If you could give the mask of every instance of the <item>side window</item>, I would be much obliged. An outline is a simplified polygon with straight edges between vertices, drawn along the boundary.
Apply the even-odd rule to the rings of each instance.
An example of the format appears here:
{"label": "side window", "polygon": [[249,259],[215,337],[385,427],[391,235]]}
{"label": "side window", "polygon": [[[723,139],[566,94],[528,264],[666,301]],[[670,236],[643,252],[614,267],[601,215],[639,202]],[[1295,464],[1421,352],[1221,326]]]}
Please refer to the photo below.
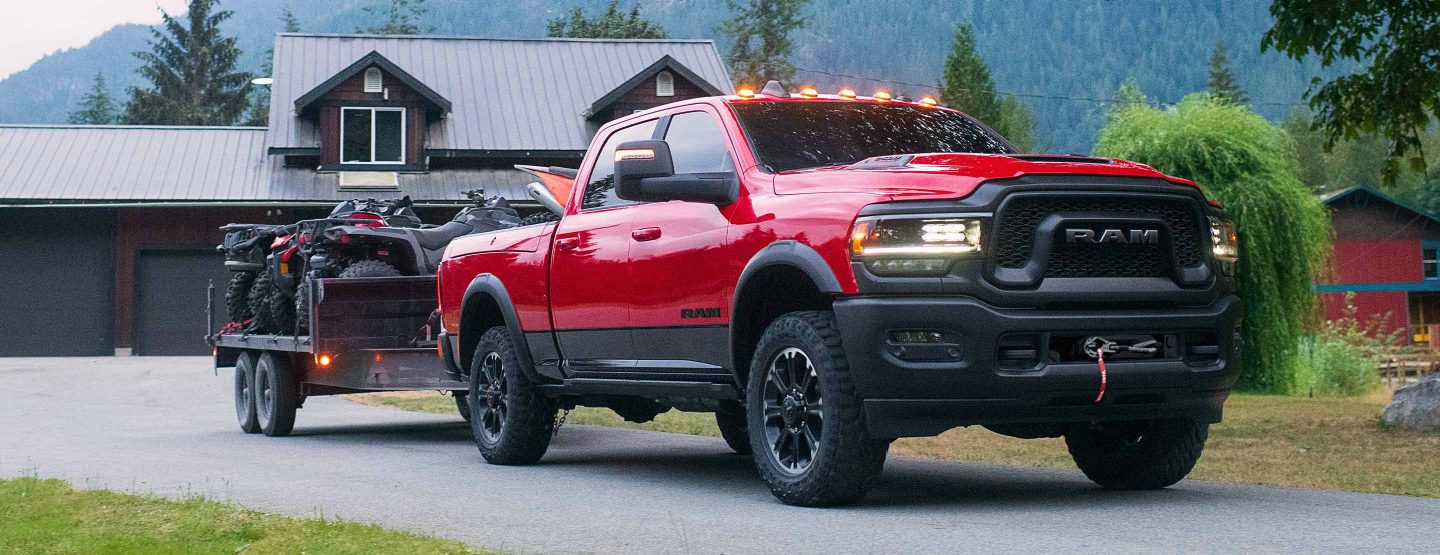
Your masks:
{"label": "side window", "polygon": [[1440,243],[1434,243],[1426,241],[1422,249],[1422,254],[1423,274],[1425,279],[1430,280],[1440,279]]}
{"label": "side window", "polygon": [[707,112],[698,111],[683,113],[673,116],[669,124],[665,138],[671,150],[675,174],[730,171],[733,167],[726,145],[725,135],[715,119]]}
{"label": "side window", "polygon": [[616,196],[614,177],[614,154],[618,145],[625,142],[650,139],[653,135],[658,120],[652,120],[624,128],[613,133],[603,145],[594,164],[584,191],[581,208],[583,210],[628,204],[631,203]]}

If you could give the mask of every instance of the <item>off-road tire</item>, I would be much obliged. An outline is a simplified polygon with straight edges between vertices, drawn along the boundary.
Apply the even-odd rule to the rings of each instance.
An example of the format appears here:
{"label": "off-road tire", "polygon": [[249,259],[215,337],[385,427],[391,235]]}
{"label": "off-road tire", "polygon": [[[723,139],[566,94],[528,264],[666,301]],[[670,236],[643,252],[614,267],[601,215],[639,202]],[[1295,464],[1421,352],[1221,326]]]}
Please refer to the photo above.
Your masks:
{"label": "off-road tire", "polygon": [[243,322],[252,317],[248,302],[250,291],[256,279],[256,273],[247,271],[234,273],[226,289],[225,298],[225,304],[228,318],[230,322]]}
{"label": "off-road tire", "polygon": [[531,214],[521,219],[517,225],[519,227],[557,221],[561,218],[548,210],[542,210],[542,211]]}
{"label": "off-road tire", "polygon": [[[889,440],[871,438],[867,433],[860,396],[856,392],[833,311],[800,311],[783,315],[768,326],[758,343],[747,380],[747,413],[751,450],[761,476],[774,495],[786,504],[805,506],[829,506],[853,503],[864,497],[877,481],[885,462]],[[771,364],[787,353],[792,361],[795,350],[804,355],[812,370],[790,380],[806,399],[819,402],[819,410],[805,405],[794,414],[811,415],[813,410],[820,417],[800,416],[807,422],[820,422],[819,429],[809,428],[817,437],[807,465],[795,471],[784,467],[768,436],[765,408],[767,396],[783,397],[767,385]],[[787,419],[774,415],[768,420],[787,430]],[[792,455],[800,450],[797,444],[792,447]]]}
{"label": "off-road tire", "polygon": [[249,434],[258,433],[261,429],[257,419],[254,391],[256,356],[250,352],[243,352],[238,355],[235,366],[234,398],[238,424],[243,432]]}
{"label": "off-road tire", "polygon": [[400,271],[390,264],[383,261],[371,259],[364,259],[356,262],[350,265],[340,272],[338,277],[343,278],[374,277],[389,277],[402,275]]}
{"label": "off-road tire", "polygon": [[516,348],[508,331],[503,325],[489,328],[480,338],[471,361],[469,402],[472,432],[478,448],[488,463],[500,465],[522,465],[537,463],[547,450],[553,434],[558,406],[556,401],[543,395],[535,383],[531,381],[522,367]]}
{"label": "off-road tire", "polygon": [[279,327],[272,316],[269,307],[269,300],[274,288],[272,277],[268,270],[262,270],[256,278],[248,294],[247,305],[254,320],[253,325],[255,331],[259,333],[270,333],[280,331]]}
{"label": "off-road tire", "polygon": [[748,433],[747,418],[744,405],[738,402],[724,402],[715,414],[717,426],[726,444],[737,454],[748,455],[752,452]]}
{"label": "off-road tire", "polygon": [[1165,488],[1183,479],[1194,467],[1201,455],[1208,437],[1209,424],[1187,419],[1174,419],[1137,422],[1076,426],[1065,434],[1066,445],[1076,464],[1087,477],[1104,488],[1122,490],[1144,490]]}
{"label": "off-road tire", "polygon": [[269,352],[260,355],[255,366],[255,399],[257,420],[260,430],[267,436],[276,437],[288,435],[292,432],[300,399],[298,378],[288,359]]}
{"label": "off-road tire", "polygon": [[275,333],[284,334],[290,334],[296,332],[296,311],[295,300],[287,296],[277,287],[272,286],[268,302],[268,309],[271,321],[275,327]]}

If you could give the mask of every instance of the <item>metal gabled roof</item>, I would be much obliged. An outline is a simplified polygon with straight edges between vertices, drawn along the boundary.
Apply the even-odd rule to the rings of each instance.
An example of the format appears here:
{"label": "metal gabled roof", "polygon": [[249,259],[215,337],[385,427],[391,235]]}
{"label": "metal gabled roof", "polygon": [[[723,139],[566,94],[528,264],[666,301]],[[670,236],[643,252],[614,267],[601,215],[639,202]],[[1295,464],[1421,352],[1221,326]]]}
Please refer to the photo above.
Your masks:
{"label": "metal gabled roof", "polygon": [[249,127],[84,126],[66,125],[0,125],[0,201],[181,201],[259,199],[268,184],[263,145],[266,129]]}
{"label": "metal gabled roof", "polygon": [[426,149],[471,150],[585,150],[596,126],[583,117],[592,104],[667,56],[697,76],[701,85],[723,91],[731,90],[731,80],[713,41],[666,39],[501,39],[466,37],[299,34],[281,33],[276,37],[268,148],[312,148],[320,146],[315,123],[295,116],[295,101],[374,51],[454,105],[449,116],[429,128]]}

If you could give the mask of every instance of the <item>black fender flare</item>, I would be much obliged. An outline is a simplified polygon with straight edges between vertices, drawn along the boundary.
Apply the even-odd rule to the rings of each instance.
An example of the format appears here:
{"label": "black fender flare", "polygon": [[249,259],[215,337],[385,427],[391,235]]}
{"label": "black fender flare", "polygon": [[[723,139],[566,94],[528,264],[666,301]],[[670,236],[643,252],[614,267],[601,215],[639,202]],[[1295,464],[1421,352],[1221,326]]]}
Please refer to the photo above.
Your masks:
{"label": "black fender flare", "polygon": [[[494,299],[504,320],[521,363],[522,369],[531,380],[541,383],[546,382],[535,370],[527,340],[520,326],[518,315],[505,287],[499,278],[489,273],[483,273],[476,276],[467,287],[461,300],[461,328],[456,342],[463,347],[466,333],[483,333],[485,330],[467,330],[464,311],[476,295],[486,295]],[[457,357],[461,360],[474,354],[473,353],[456,352]],[[461,369],[468,373],[469,367]]]}
{"label": "black fender flare", "polygon": [[[779,265],[794,267],[805,273],[822,293],[837,295],[843,292],[838,279],[826,261],[819,253],[809,246],[794,240],[780,240],[771,243],[758,251],[744,266],[732,294],[730,315],[729,348],[733,357],[736,347],[736,319],[739,312],[740,292],[744,290],[747,283],[760,270]],[[737,367],[733,371],[738,377],[741,369]]]}

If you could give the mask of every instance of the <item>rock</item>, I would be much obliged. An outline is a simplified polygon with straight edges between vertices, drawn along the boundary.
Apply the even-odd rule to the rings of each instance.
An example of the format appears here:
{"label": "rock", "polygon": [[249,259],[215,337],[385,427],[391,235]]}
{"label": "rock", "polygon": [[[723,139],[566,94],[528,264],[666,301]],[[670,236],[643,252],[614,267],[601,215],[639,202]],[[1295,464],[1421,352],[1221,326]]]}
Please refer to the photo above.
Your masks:
{"label": "rock", "polygon": [[1394,393],[1392,402],[1383,410],[1381,418],[1384,423],[1429,431],[1440,430],[1440,374],[1433,374]]}

